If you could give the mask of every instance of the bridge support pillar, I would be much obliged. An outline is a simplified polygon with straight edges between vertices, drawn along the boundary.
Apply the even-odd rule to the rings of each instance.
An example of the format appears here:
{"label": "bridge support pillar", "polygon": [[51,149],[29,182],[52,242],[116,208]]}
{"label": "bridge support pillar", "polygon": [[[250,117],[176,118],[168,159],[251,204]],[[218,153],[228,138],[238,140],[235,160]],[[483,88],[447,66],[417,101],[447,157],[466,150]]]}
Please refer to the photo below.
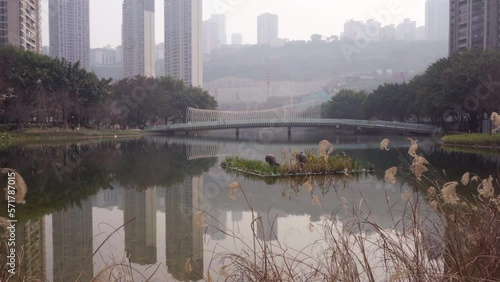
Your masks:
{"label": "bridge support pillar", "polygon": [[239,129],[240,128],[236,128],[236,139],[239,139],[240,134]]}
{"label": "bridge support pillar", "polygon": [[289,126],[288,129],[288,141],[291,141],[291,126]]}

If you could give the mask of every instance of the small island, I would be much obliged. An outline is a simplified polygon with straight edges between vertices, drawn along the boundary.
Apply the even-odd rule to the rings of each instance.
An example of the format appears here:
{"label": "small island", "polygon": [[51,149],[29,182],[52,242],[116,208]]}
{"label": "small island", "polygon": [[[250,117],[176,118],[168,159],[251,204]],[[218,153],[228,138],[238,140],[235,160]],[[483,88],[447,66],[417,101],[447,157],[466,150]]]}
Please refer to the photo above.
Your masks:
{"label": "small island", "polygon": [[361,165],[361,162],[352,159],[344,153],[338,154],[334,149],[331,143],[326,140],[320,142],[319,148],[316,153],[313,150],[299,153],[298,151],[292,152],[283,151],[280,160],[271,154],[266,156],[265,161],[242,158],[235,156],[227,157],[221,164],[222,168],[260,177],[283,177],[332,174],[344,174],[368,172],[375,171],[372,164]]}

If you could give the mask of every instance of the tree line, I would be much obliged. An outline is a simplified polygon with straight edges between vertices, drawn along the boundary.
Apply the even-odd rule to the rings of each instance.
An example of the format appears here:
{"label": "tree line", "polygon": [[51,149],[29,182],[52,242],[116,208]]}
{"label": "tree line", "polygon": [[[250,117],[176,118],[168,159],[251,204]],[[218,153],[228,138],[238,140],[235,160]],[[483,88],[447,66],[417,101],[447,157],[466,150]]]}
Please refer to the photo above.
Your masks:
{"label": "tree line", "polygon": [[98,128],[105,128],[118,125],[122,127],[140,127],[156,123],[172,123],[184,121],[186,108],[191,107],[206,109],[213,109],[217,108],[217,102],[207,92],[200,88],[186,86],[183,82],[170,77],[150,78],[140,76],[114,81],[110,79],[99,79],[95,73],[88,71],[81,67],[79,63],[71,63],[60,59],[38,54],[11,46],[0,47],[0,123],[7,124],[12,124],[20,128],[34,124],[42,128],[46,126],[92,126]]}
{"label": "tree line", "polygon": [[495,50],[471,50],[440,59],[428,67],[426,71],[406,83],[395,83],[381,85],[371,93],[348,90],[342,90],[323,106],[322,116],[326,118],[371,119],[420,122],[426,122],[445,127],[446,130],[463,131],[478,131],[481,126],[482,120],[490,117],[492,112],[500,110],[500,52]]}

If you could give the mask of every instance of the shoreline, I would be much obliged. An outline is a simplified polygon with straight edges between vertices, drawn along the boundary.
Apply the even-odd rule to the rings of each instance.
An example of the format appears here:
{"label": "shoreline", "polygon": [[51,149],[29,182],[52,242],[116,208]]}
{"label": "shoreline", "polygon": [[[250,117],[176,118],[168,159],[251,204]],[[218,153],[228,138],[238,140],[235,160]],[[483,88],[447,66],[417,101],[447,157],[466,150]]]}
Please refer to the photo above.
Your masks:
{"label": "shoreline", "polygon": [[500,149],[500,134],[491,134],[468,133],[463,134],[447,135],[442,137],[440,142],[442,146],[457,147],[468,147],[478,149],[491,149],[495,150]]}
{"label": "shoreline", "polygon": [[146,136],[151,135],[157,135],[157,133],[140,130],[123,130],[119,131],[103,130],[89,130],[53,129],[47,130],[35,130],[13,131],[4,131],[0,132],[1,136],[0,147],[6,147],[14,145],[31,144],[46,143],[44,142],[53,143],[71,141],[100,140],[106,140],[121,139]]}

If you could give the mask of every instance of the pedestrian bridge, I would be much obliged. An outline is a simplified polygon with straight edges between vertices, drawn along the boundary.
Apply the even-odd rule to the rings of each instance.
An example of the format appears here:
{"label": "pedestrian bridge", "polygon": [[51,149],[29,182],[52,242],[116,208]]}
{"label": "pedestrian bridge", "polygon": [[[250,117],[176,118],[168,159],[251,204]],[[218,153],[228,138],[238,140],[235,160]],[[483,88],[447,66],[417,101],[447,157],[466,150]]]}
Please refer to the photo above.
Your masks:
{"label": "pedestrian bridge", "polygon": [[441,128],[430,125],[385,121],[361,120],[339,119],[321,119],[321,103],[313,101],[268,110],[250,111],[228,111],[206,110],[187,108],[187,123],[171,124],[149,127],[145,130],[171,133],[215,130],[226,129],[236,129],[236,135],[239,136],[239,129],[246,128],[261,128],[284,127],[288,128],[289,136],[293,127],[326,127],[337,129],[344,127],[353,128],[357,130],[366,129],[371,129],[381,131],[390,131],[427,134],[439,133]]}

